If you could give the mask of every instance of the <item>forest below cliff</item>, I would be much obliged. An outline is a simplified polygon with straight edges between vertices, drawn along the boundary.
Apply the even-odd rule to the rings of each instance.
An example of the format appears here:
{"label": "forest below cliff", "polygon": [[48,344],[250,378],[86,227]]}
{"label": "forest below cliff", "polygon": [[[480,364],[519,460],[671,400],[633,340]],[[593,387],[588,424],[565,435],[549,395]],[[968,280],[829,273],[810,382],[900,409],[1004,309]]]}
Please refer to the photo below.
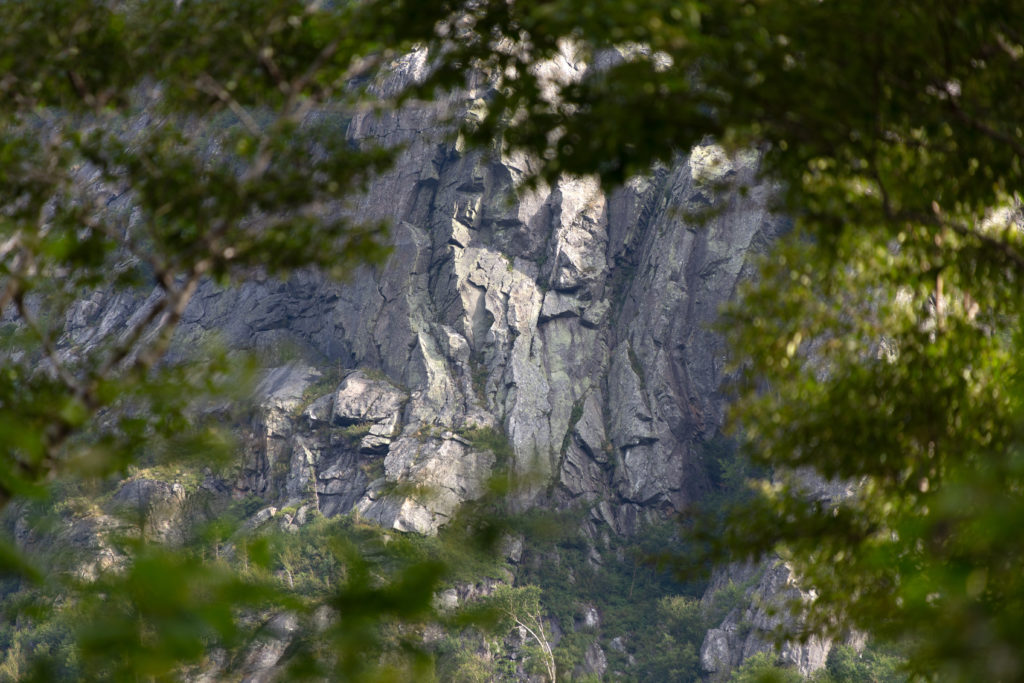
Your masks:
{"label": "forest below cliff", "polygon": [[1020,3],[619,0],[318,2],[299,0],[43,0],[0,4],[0,308],[0,677],[11,680],[518,680],[781,681],[1024,680],[1019,539],[1021,496],[1020,276],[1023,260]]}

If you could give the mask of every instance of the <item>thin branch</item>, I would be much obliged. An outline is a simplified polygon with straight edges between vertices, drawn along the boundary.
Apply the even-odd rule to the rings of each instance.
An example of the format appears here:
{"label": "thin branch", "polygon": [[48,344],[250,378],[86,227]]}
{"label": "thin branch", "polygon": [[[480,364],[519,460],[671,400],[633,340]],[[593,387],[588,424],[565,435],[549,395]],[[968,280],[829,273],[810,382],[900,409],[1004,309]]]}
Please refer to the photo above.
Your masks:
{"label": "thin branch", "polygon": [[197,85],[205,92],[217,98],[231,110],[254,136],[262,138],[265,133],[256,121],[249,113],[220,83],[205,71],[200,77]]}
{"label": "thin branch", "polygon": [[552,683],[556,682],[556,672],[553,655],[550,645],[548,644],[546,636],[542,637],[543,633],[543,625],[537,617],[538,625],[541,635],[536,632],[520,619],[511,611],[507,611],[506,614],[511,617],[516,624],[524,629],[536,640],[545,656],[545,664]]}
{"label": "thin branch", "polygon": [[284,78],[282,73],[274,60],[272,51],[269,46],[265,46],[258,50],[258,57],[260,62],[269,75],[274,81],[282,93],[288,94],[288,86]]}
{"label": "thin branch", "polygon": [[183,287],[168,292],[168,299],[171,304],[169,309],[157,327],[157,338],[150,346],[147,352],[138,355],[134,369],[144,371],[153,367],[166,355],[174,332],[185,310],[198,288],[199,282],[212,264],[211,260],[205,260],[196,264]]}
{"label": "thin branch", "polygon": [[74,375],[69,371],[60,358],[56,348],[49,335],[38,323],[28,309],[24,301],[24,290],[19,290],[13,298],[19,316],[33,334],[39,338],[43,351],[60,380],[73,392],[76,397],[82,398],[84,394],[84,387]]}
{"label": "thin branch", "polygon": [[300,92],[311,81],[316,74],[324,65],[337,51],[340,44],[336,38],[323,48],[306,71],[290,85],[293,92]]}
{"label": "thin branch", "polygon": [[[24,255],[19,253],[14,256],[14,266],[11,271],[9,279],[6,283],[2,294],[0,294],[0,314],[7,306],[21,291],[21,274],[19,271],[23,270]],[[20,246],[20,232],[17,232],[0,246],[0,260],[6,259],[7,255]]]}
{"label": "thin branch", "polygon": [[886,218],[890,220],[894,218],[894,211],[892,205],[890,194],[877,169],[877,165],[873,162],[870,168],[870,174],[875,181],[878,187],[882,203],[882,208]]}
{"label": "thin branch", "polygon": [[95,374],[96,377],[104,377],[129,356],[152,323],[166,310],[169,300],[165,290],[165,295],[151,307],[147,314],[125,335],[106,361]]}
{"label": "thin branch", "polygon": [[0,315],[7,306],[21,291],[20,281],[14,277],[8,278],[8,280],[0,296]]}
{"label": "thin branch", "polygon": [[1024,255],[1007,242],[977,231],[962,223],[948,218],[942,211],[938,203],[933,201],[932,206],[933,216],[922,215],[916,216],[917,219],[930,224],[948,228],[962,236],[972,238],[1000,253],[1024,273]]}
{"label": "thin branch", "polygon": [[90,93],[85,83],[80,74],[72,70],[67,70],[66,75],[75,92],[87,106],[92,107],[96,105],[96,100],[92,93]]}
{"label": "thin branch", "polygon": [[21,246],[21,233],[20,230],[16,232],[9,238],[0,245],[0,260],[5,259],[10,252]]}
{"label": "thin branch", "polygon": [[985,122],[974,117],[957,104],[955,97],[947,91],[947,96],[946,100],[952,112],[956,118],[993,139],[1010,147],[1018,157],[1024,159],[1024,146],[1015,137],[994,128]]}
{"label": "thin branch", "polygon": [[347,81],[364,76],[370,71],[381,63],[382,59],[382,55],[378,53],[367,56],[355,58],[350,66],[340,80]]}

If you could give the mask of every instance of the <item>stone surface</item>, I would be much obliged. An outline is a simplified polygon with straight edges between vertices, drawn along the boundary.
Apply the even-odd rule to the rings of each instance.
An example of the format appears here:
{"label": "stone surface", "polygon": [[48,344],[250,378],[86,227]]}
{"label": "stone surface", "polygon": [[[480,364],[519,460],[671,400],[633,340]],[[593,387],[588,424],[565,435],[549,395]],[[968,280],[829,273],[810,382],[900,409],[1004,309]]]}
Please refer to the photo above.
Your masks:
{"label": "stone surface", "polygon": [[249,648],[240,667],[241,679],[243,683],[264,683],[279,679],[279,673],[275,667],[286,651],[291,639],[299,628],[298,620],[293,614],[279,614],[272,617],[265,625],[261,635]]}
{"label": "stone surface", "polygon": [[[298,273],[288,281],[255,281],[229,292],[205,286],[187,313],[181,337],[219,330],[237,345],[267,351],[284,344],[305,351],[306,361],[273,369],[260,386],[266,400],[247,472],[237,490],[265,495],[276,490],[291,503],[314,491],[330,515],[353,510],[390,527],[433,532],[461,502],[478,494],[494,463],[449,439],[421,439],[424,433],[487,425],[507,434],[513,456],[509,466],[535,483],[517,493],[525,507],[549,497],[547,482],[556,481],[555,505],[595,504],[591,519],[617,533],[630,533],[645,515],[671,513],[701,494],[707,482],[698,458],[699,444],[714,434],[722,420],[724,355],[720,340],[706,328],[743,275],[748,253],[773,236],[779,223],[764,209],[766,188],[701,199],[722,204],[722,213],[701,227],[682,221],[680,212],[709,190],[684,159],[606,197],[592,181],[571,179],[508,202],[525,163],[521,158],[486,159],[433,141],[429,120],[412,111],[353,120],[352,135],[409,144],[403,163],[377,181],[358,206],[366,216],[395,220],[394,254],[384,269],[358,272],[348,284],[332,283],[313,273]],[[332,397],[303,395],[334,366],[365,369],[346,374]],[[411,484],[430,490],[429,495],[399,501],[384,492],[388,485]],[[729,161],[731,177],[751,183],[754,171],[750,161]],[[348,444],[340,429],[359,438]]]}
{"label": "stone surface", "polygon": [[727,631],[718,627],[708,630],[701,648],[700,657],[701,666],[704,671],[710,673],[728,672],[734,664]]}
{"label": "stone surface", "polygon": [[[790,612],[791,602],[808,603],[814,599],[814,592],[803,589],[787,563],[777,560],[751,565],[737,565],[717,570],[705,594],[705,602],[713,599],[713,595],[729,582],[747,586],[744,604],[730,611],[721,624],[707,632],[700,650],[701,668],[715,680],[724,680],[730,670],[756,654],[775,651],[774,634],[781,626],[792,631],[799,630],[799,618]],[[787,642],[777,651],[780,661],[807,676],[824,667],[833,642],[829,639],[812,635],[806,642]]]}
{"label": "stone surface", "polygon": [[181,484],[139,477],[125,481],[111,499],[111,507],[123,518],[130,523],[136,524],[148,537],[159,542],[174,545],[180,544],[184,541],[186,492]]}
{"label": "stone surface", "polygon": [[[701,667],[714,680],[725,677],[730,670],[755,654],[776,650],[774,634],[781,627],[790,632],[800,632],[800,617],[792,613],[791,604],[807,604],[815,600],[814,592],[803,587],[789,565],[775,558],[767,558],[757,563],[735,564],[716,569],[702,599],[706,607],[715,599],[715,595],[730,583],[746,587],[744,605],[729,612],[718,626],[708,631],[701,647]],[[831,649],[836,643],[830,638],[814,636],[803,642],[793,641],[784,643],[777,653],[780,660],[806,676],[824,667]],[[798,470],[791,473],[798,486],[804,490],[809,498],[815,498],[825,504],[853,495],[855,487],[851,482],[837,480],[829,481],[808,470]],[[848,633],[842,642],[858,651],[862,650],[866,641],[864,633]]]}
{"label": "stone surface", "polygon": [[584,655],[583,673],[594,675],[600,678],[604,675],[608,667],[607,659],[603,650],[597,642],[592,642],[585,652]]}
{"label": "stone surface", "polygon": [[396,425],[406,398],[405,394],[386,381],[369,379],[363,372],[356,371],[345,377],[334,396],[333,417],[336,424],[345,425],[369,421],[374,422],[389,421]]}
{"label": "stone surface", "polygon": [[[628,534],[645,516],[670,514],[700,495],[707,485],[698,449],[722,424],[724,355],[721,339],[707,328],[747,270],[748,255],[772,238],[782,224],[764,208],[770,189],[754,181],[756,158],[726,159],[718,148],[698,148],[692,156],[606,195],[591,178],[569,179],[516,196],[514,192],[531,163],[525,157],[472,154],[445,140],[435,107],[411,106],[395,112],[356,115],[350,126],[350,138],[407,145],[402,159],[355,202],[354,211],[363,218],[392,220],[394,253],[383,268],[357,270],[346,283],[334,283],[313,272],[297,272],[287,281],[258,278],[229,291],[205,283],[185,314],[178,341],[197,340],[216,331],[230,343],[272,357],[285,349],[303,359],[271,370],[260,387],[265,400],[244,476],[235,485],[239,494],[280,495],[289,503],[316,492],[324,509],[335,515],[355,509],[394,528],[437,529],[459,502],[475,495],[491,464],[442,439],[420,444],[413,434],[488,425],[506,434],[512,448],[511,468],[537,482],[518,491],[519,504],[594,505],[593,524]],[[112,325],[131,315],[125,302],[99,299],[82,306],[71,326]],[[372,481],[436,488],[434,501],[396,500],[369,490]],[[345,373],[334,394],[306,395],[338,367]],[[721,210],[701,226],[684,218],[698,204]],[[455,100],[444,105],[451,112],[463,106]],[[357,434],[355,446],[339,430]],[[467,92],[467,112],[477,96]],[[730,187],[750,185],[745,195]]]}

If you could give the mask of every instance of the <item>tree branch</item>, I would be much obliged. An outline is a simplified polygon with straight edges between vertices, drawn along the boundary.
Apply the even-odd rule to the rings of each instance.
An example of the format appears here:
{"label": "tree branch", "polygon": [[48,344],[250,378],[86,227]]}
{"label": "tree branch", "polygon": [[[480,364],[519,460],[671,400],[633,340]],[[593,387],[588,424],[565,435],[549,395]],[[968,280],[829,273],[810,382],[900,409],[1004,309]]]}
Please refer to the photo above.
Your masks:
{"label": "tree branch", "polygon": [[944,214],[937,202],[933,201],[932,206],[933,216],[929,218],[924,215],[920,216],[923,222],[951,229],[959,235],[977,240],[981,244],[998,252],[1015,265],[1024,274],[1024,255],[1009,243],[978,231],[964,224],[949,218]]}
{"label": "tree branch", "polygon": [[957,119],[993,139],[1010,147],[1018,157],[1024,159],[1024,147],[1017,138],[994,128],[985,122],[976,118],[962,108],[956,101],[956,97],[946,87],[943,91],[948,95],[945,99],[949,106],[950,110]]}
{"label": "tree branch", "polygon": [[[511,617],[516,624],[526,630],[537,642],[545,656],[545,664],[551,683],[555,683],[556,679],[556,672],[552,650],[547,641],[546,636],[543,637],[536,632],[520,619],[512,611],[507,611],[508,616]],[[543,634],[543,625],[537,617],[539,631]]]}
{"label": "tree branch", "polygon": [[200,77],[197,84],[202,91],[215,97],[228,107],[237,116],[243,124],[253,135],[262,139],[265,133],[256,121],[224,87],[210,75],[204,72]]}

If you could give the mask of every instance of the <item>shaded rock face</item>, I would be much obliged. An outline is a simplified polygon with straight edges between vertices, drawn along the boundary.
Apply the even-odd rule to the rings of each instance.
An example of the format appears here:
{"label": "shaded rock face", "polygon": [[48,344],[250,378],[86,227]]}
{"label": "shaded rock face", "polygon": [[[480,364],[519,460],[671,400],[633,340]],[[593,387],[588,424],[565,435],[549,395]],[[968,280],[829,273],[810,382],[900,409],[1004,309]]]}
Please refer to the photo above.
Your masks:
{"label": "shaded rock face", "polygon": [[112,497],[112,507],[129,519],[135,517],[139,526],[147,536],[166,544],[179,544],[184,541],[183,532],[186,525],[186,491],[181,484],[145,478],[137,478],[125,482]]}
{"label": "shaded rock face", "polygon": [[[708,630],[700,649],[700,665],[710,681],[727,680],[731,670],[758,653],[776,652],[780,662],[806,676],[825,667],[829,653],[836,642],[831,638],[814,635],[803,642],[793,641],[785,642],[780,648],[776,646],[776,634],[781,631],[793,633],[802,631],[800,616],[793,614],[792,605],[808,605],[815,600],[815,592],[802,585],[789,564],[770,557],[757,563],[735,564],[716,568],[702,600],[707,607],[721,591],[731,585],[745,587],[742,604],[729,611],[718,626]],[[809,495],[827,504],[853,495],[856,487],[851,483],[838,480],[829,481],[808,470],[799,470],[793,473]],[[862,651],[867,635],[858,632],[847,633],[842,643]]]}

